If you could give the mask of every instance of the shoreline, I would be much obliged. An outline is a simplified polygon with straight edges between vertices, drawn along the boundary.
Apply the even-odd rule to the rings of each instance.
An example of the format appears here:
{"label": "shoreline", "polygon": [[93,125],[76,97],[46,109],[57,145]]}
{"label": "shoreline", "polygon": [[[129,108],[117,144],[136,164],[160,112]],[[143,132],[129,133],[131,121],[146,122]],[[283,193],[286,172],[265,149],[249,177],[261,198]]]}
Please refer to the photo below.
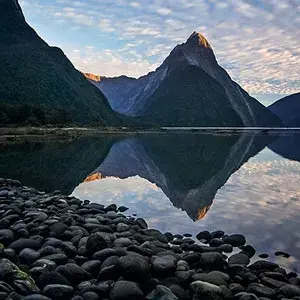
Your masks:
{"label": "shoreline", "polygon": [[225,134],[223,135],[232,134],[250,133],[267,134],[281,134],[300,133],[300,128],[252,128],[242,127],[238,128],[232,127],[200,127],[196,128],[192,127],[188,128],[182,127],[165,127],[146,129],[131,128],[127,127],[121,128],[99,128],[77,127],[21,127],[2,127],[0,130],[0,142],[10,142],[32,140],[40,140],[73,139],[79,136],[116,135],[114,136],[126,135],[130,136],[131,135],[156,134]]}
{"label": "shoreline", "polygon": [[[144,219],[126,215],[126,207],[118,207],[113,204],[106,207],[100,204],[80,200],[72,196],[66,196],[57,191],[47,194],[30,187],[23,186],[19,181],[0,178],[0,299],[22,299],[26,300],[69,299],[79,300],[106,299],[120,300],[127,299],[173,300],[180,299],[235,299],[242,300],[300,298],[300,280],[294,272],[289,273],[278,265],[267,260],[252,261],[256,249],[246,243],[246,238],[239,234],[228,235],[221,230],[213,232],[203,231],[197,234],[195,241],[189,233],[182,235],[170,233],[163,233],[154,229],[149,229]],[[288,253],[277,253],[287,257]]]}

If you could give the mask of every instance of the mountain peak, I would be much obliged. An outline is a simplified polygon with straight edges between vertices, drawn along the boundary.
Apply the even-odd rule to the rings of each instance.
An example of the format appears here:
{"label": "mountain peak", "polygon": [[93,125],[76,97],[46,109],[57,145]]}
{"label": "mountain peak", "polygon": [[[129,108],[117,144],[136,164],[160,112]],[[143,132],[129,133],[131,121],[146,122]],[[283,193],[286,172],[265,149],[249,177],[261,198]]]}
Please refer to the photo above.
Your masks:
{"label": "mountain peak", "polygon": [[207,40],[201,33],[194,31],[190,36],[187,41],[188,44],[196,44],[198,46],[204,46],[202,47],[207,48],[212,49],[208,41]]}
{"label": "mountain peak", "polygon": [[96,75],[91,73],[83,72],[83,75],[88,79],[96,82],[100,82],[104,77],[99,75]]}

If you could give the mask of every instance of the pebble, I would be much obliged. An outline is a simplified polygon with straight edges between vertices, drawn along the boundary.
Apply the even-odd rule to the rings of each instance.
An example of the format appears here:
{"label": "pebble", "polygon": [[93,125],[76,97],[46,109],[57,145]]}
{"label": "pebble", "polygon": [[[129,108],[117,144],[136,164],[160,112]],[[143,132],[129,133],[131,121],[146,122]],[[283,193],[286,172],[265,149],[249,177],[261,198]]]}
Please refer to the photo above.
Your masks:
{"label": "pebble", "polygon": [[[226,235],[222,230],[213,232],[201,231],[195,238],[210,245],[197,244],[190,233],[181,234],[163,233],[155,229],[149,229],[145,219],[124,216],[122,212],[126,211],[128,207],[118,207],[113,204],[107,206],[62,195],[60,191],[50,194],[39,192],[32,188],[22,186],[19,182],[3,179],[0,182],[0,191],[9,191],[4,198],[0,196],[0,299],[15,300],[23,299],[28,300],[93,300],[110,299],[114,300],[133,299],[165,300],[212,299],[221,300],[232,299],[243,300],[289,299],[300,300],[299,280],[296,273],[288,273],[277,264],[263,260],[257,261],[249,266],[250,258],[254,256],[256,251],[251,245],[245,245],[247,239],[241,234]],[[287,253],[277,251],[277,255],[287,257]]]}

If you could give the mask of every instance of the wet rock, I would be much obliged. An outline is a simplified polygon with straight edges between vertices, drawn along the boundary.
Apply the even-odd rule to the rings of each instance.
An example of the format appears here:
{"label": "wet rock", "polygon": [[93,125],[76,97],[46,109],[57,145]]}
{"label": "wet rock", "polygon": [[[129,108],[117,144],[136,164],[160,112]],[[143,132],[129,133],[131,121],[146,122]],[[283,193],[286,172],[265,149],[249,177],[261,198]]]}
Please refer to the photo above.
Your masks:
{"label": "wet rock", "polygon": [[222,255],[220,253],[216,252],[209,252],[205,253],[202,253],[200,257],[200,267],[206,270],[223,270],[225,262]]}
{"label": "wet rock", "polygon": [[216,247],[220,246],[224,244],[224,241],[222,239],[218,238],[214,238],[209,241],[209,245],[212,247]]}
{"label": "wet rock", "polygon": [[199,233],[196,236],[196,238],[200,241],[208,241],[212,239],[212,237],[209,231],[203,231]]}
{"label": "wet rock", "polygon": [[90,280],[92,278],[91,274],[84,270],[80,267],[77,265],[73,263],[69,263],[63,266],[60,266],[55,270],[63,276],[70,282],[74,285],[76,285],[80,283],[81,282]]}
{"label": "wet rock", "polygon": [[22,238],[19,239],[13,242],[9,245],[9,248],[11,248],[15,250],[17,252],[19,252],[24,249],[27,248],[35,250],[39,249],[41,247],[41,243],[37,240]]}
{"label": "wet rock", "polygon": [[264,253],[257,255],[261,258],[265,259],[269,257],[269,255]]}
{"label": "wet rock", "polygon": [[224,236],[225,232],[220,230],[212,232],[211,233],[212,238],[220,238]]}
{"label": "wet rock", "polygon": [[233,247],[237,247],[245,245],[246,241],[245,237],[243,235],[239,234],[232,234],[234,235],[223,236],[222,238],[224,242],[224,243],[232,245]]}
{"label": "wet rock", "polygon": [[42,289],[47,285],[51,284],[70,285],[70,282],[63,276],[59,273],[55,271],[49,271],[51,272],[46,272],[40,275],[36,280],[36,282],[39,288]]}
{"label": "wet rock", "polygon": [[130,254],[132,255],[126,255],[120,258],[119,260],[119,264],[120,268],[122,271],[122,275],[125,279],[138,282],[142,281],[146,281],[149,279],[150,275],[150,267],[149,260],[138,254],[134,255]]}
{"label": "wet rock", "polygon": [[247,245],[243,246],[240,246],[240,248],[244,254],[248,255],[249,258],[251,258],[255,255],[256,251],[251,245]]}
{"label": "wet rock", "polygon": [[284,286],[279,289],[279,293],[289,298],[293,298],[297,296],[300,296],[300,287],[299,287],[292,285],[288,284]]}
{"label": "wet rock", "polygon": [[25,248],[20,252],[19,257],[23,263],[30,265],[31,264],[35,261],[40,257],[40,253],[34,250],[27,248]]}
{"label": "wet rock", "polygon": [[248,255],[241,253],[237,253],[239,254],[235,254],[230,257],[228,261],[229,264],[234,264],[247,266],[250,262],[250,259]]}
{"label": "wet rock", "polygon": [[87,240],[87,248],[89,252],[90,253],[92,254],[103,249],[107,248],[108,246],[107,242],[103,237],[103,236],[98,233],[94,233],[89,236]]}
{"label": "wet rock", "polygon": [[155,289],[146,297],[146,299],[151,300],[178,300],[178,299],[168,287],[161,285],[157,285]]}
{"label": "wet rock", "polygon": [[229,244],[225,244],[218,246],[216,250],[221,252],[230,253],[233,251],[233,246]]}
{"label": "wet rock", "polygon": [[261,283],[272,288],[280,288],[286,285],[287,284],[286,282],[282,282],[271,278],[265,277],[264,276],[261,280]]}
{"label": "wet rock", "polygon": [[99,260],[91,260],[86,262],[81,265],[81,268],[92,275],[95,276],[98,274],[101,264],[101,261]]}
{"label": "wet rock", "polygon": [[135,300],[142,300],[144,299],[144,295],[142,291],[138,285],[136,283],[122,280],[123,281],[117,281],[113,287],[111,291],[110,296],[112,300],[126,300],[130,299]]}
{"label": "wet rock", "polygon": [[3,243],[4,245],[8,245],[14,241],[14,233],[9,229],[1,229],[0,232],[0,243]]}
{"label": "wet rock", "polygon": [[148,228],[148,226],[145,220],[141,218],[137,218],[135,221],[135,223],[141,227],[141,228],[146,229]]}
{"label": "wet rock", "polygon": [[151,260],[152,268],[154,273],[161,277],[162,276],[166,276],[175,272],[176,268],[176,264],[177,260],[174,256],[168,255],[164,256],[160,256],[162,257],[157,256],[153,256]]}
{"label": "wet rock", "polygon": [[251,293],[241,292],[235,295],[235,299],[242,300],[258,300],[262,298],[258,298],[255,294]]}
{"label": "wet rock", "polygon": [[253,283],[249,285],[247,291],[248,293],[252,293],[259,297],[273,298],[275,295],[276,294],[274,290],[270,288],[265,286],[265,285],[258,283]]}
{"label": "wet rock", "polygon": [[287,253],[282,251],[277,251],[276,253],[275,251],[275,256],[280,256],[285,258],[289,258],[290,256],[291,255]]}
{"label": "wet rock", "polygon": [[245,291],[244,287],[240,284],[236,283],[233,283],[229,285],[229,289],[230,289],[233,295],[238,294]]}
{"label": "wet rock", "polygon": [[190,284],[192,298],[193,300],[208,299],[221,300],[225,299],[222,289],[218,286],[206,282],[200,281],[196,281]]}
{"label": "wet rock", "polygon": [[262,260],[258,261],[257,261],[251,265],[248,266],[249,269],[256,270],[263,270],[272,271],[277,268],[278,268],[278,265],[274,263]]}
{"label": "wet rock", "polygon": [[51,285],[47,285],[43,290],[43,294],[48,297],[54,300],[60,300],[67,299],[73,294],[74,288],[70,286],[64,285],[55,284]]}
{"label": "wet rock", "polygon": [[220,274],[215,272],[212,272],[208,273],[199,273],[192,276],[192,281],[201,281],[210,283],[214,285],[220,286],[221,285],[227,286],[228,285],[229,277],[227,274],[220,272]]}
{"label": "wet rock", "polygon": [[51,299],[47,297],[40,294],[31,294],[33,295],[29,295],[22,298],[22,300],[51,300]]}

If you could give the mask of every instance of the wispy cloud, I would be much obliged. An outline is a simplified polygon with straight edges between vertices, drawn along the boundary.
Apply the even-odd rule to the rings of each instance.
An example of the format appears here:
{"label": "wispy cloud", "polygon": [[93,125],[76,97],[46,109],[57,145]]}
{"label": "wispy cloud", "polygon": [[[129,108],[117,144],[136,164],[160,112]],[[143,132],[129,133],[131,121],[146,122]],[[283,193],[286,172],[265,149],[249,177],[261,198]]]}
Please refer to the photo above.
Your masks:
{"label": "wispy cloud", "polygon": [[[79,68],[86,66],[88,71],[105,75],[117,75],[121,73],[136,76],[142,75],[161,63],[163,59],[177,43],[181,43],[185,41],[192,31],[197,30],[205,34],[213,47],[219,63],[227,69],[232,77],[248,91],[254,94],[288,94],[299,91],[300,55],[299,45],[300,41],[300,6],[296,1],[275,0],[265,1],[243,0],[239,1],[227,0],[223,1],[211,0],[185,0],[163,1],[151,0],[147,2],[142,1],[108,0],[96,0],[78,1],[56,0],[51,3],[40,0],[21,0],[20,2],[29,21],[42,35],[44,39],[60,45],[69,54],[68,49],[71,43],[74,48],[81,48],[89,44],[93,45],[98,56],[89,58],[81,56],[89,65],[76,60],[72,62]],[[112,55],[123,61],[118,68],[111,68],[100,55],[107,48],[111,49]],[[134,63],[133,56],[133,50],[142,58]],[[136,45],[131,47],[127,45]]]}

